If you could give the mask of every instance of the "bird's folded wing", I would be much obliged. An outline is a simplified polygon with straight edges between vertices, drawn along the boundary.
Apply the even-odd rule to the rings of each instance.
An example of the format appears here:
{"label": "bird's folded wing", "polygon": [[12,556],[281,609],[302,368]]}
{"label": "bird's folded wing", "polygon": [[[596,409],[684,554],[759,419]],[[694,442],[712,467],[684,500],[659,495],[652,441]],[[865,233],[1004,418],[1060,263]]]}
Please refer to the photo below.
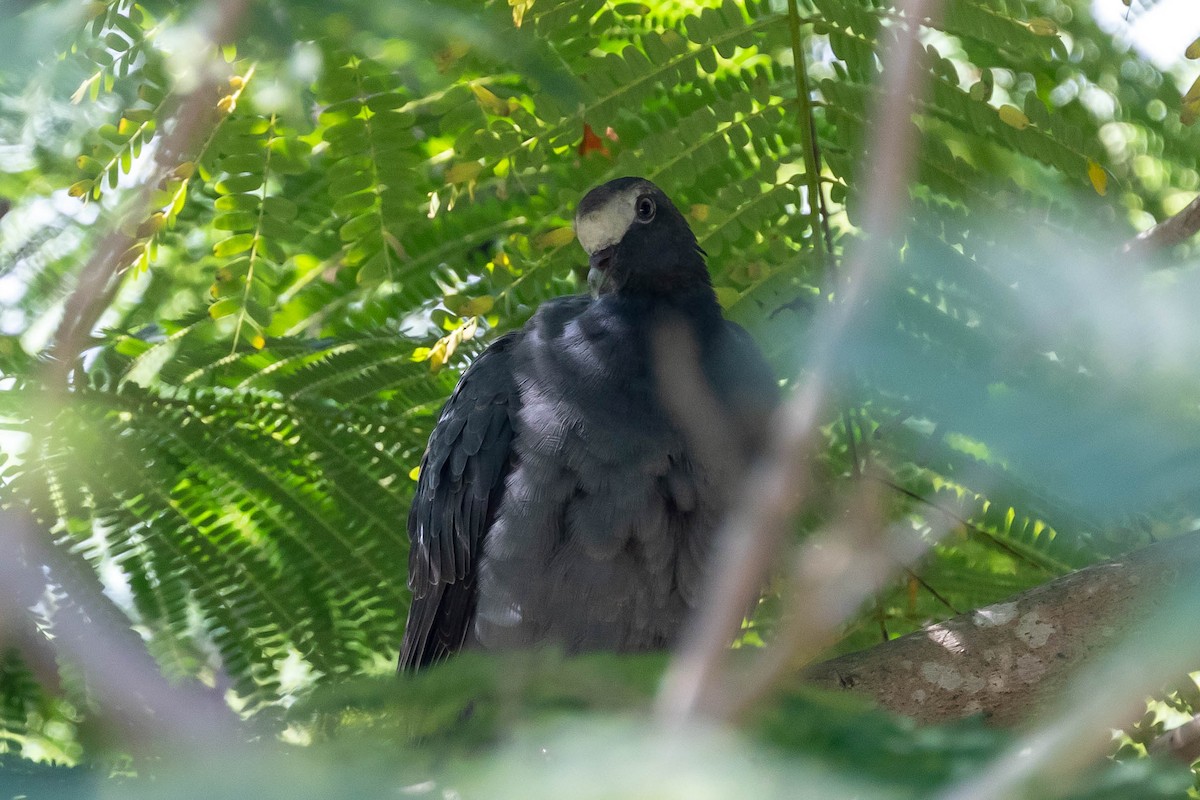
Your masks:
{"label": "bird's folded wing", "polygon": [[400,655],[400,670],[410,670],[433,663],[458,650],[467,638],[476,605],[476,580],[481,543],[497,511],[510,465],[513,423],[519,402],[512,374],[511,351],[520,334],[510,334],[496,341],[468,368],[442,412],[421,463],[418,484],[409,515],[409,586],[413,594]]}

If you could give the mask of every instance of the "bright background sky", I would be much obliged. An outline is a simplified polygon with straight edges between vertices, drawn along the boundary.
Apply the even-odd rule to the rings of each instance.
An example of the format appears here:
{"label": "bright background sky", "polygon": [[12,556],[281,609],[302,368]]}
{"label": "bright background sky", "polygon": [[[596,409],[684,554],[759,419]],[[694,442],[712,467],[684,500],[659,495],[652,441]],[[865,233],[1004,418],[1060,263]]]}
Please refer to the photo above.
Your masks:
{"label": "bright background sky", "polygon": [[1119,0],[1093,0],[1093,12],[1098,23],[1105,29],[1130,42],[1138,52],[1162,69],[1171,71],[1181,76],[1185,90],[1200,73],[1200,60],[1189,60],[1184,57],[1184,50],[1200,36],[1200,0],[1159,0],[1148,9],[1140,8],[1141,0],[1135,0],[1132,11]]}

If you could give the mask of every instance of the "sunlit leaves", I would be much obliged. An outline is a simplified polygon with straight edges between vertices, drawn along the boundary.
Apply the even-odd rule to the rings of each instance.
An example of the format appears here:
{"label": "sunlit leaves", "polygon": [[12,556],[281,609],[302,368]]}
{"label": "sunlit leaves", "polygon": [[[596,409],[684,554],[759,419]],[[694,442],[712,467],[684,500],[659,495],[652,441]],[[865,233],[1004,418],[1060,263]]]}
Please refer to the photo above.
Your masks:
{"label": "sunlit leaves", "polygon": [[386,71],[379,64],[361,58],[343,55],[326,72],[319,90],[321,99],[327,104],[320,117],[323,138],[335,165],[335,176],[329,185],[334,211],[342,221],[337,233],[345,248],[341,261],[345,266],[356,270],[360,284],[372,285],[399,278],[406,253],[401,240],[404,234],[403,209],[413,200],[413,183],[408,171],[420,163],[412,127],[415,119],[401,90],[392,84]]}
{"label": "sunlit leaves", "polygon": [[235,315],[234,349],[243,330],[247,328],[248,340],[256,349],[265,346],[264,332],[270,323],[283,264],[288,255],[283,245],[300,237],[293,227],[299,211],[295,203],[278,194],[281,176],[306,172],[312,147],[280,127],[274,117],[240,116],[227,122],[215,146],[216,166],[221,174],[212,187],[220,195],[213,205],[217,212],[211,227],[225,235],[213,245],[213,254],[219,263],[210,292],[214,301],[208,311],[213,320]]}

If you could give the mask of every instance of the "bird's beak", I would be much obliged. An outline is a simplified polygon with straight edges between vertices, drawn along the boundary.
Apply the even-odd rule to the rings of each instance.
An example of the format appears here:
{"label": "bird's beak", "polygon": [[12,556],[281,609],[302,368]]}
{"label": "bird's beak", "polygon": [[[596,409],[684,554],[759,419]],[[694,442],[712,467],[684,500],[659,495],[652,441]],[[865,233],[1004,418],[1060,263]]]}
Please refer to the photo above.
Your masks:
{"label": "bird's beak", "polygon": [[611,278],[610,269],[615,251],[615,245],[601,249],[589,256],[589,271],[587,280],[592,296],[600,296],[611,284]]}

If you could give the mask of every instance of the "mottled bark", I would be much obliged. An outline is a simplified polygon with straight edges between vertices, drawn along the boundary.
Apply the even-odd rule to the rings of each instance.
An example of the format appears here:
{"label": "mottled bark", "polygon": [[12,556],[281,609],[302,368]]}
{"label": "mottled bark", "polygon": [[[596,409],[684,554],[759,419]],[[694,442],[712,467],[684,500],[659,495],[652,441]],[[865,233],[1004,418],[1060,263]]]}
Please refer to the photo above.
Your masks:
{"label": "mottled bark", "polygon": [[1200,196],[1197,196],[1182,210],[1151,228],[1142,232],[1125,244],[1122,249],[1122,254],[1144,257],[1182,243],[1195,234],[1200,228]]}
{"label": "mottled bark", "polygon": [[1145,547],[1117,560],[1085,568],[995,604],[950,619],[866,650],[814,665],[804,675],[811,682],[827,688],[849,690],[873,697],[885,708],[929,723],[979,714],[1000,725],[1016,724],[1035,715],[1083,663],[1102,651],[1155,609],[1165,588],[1172,584],[1184,567],[1200,562],[1200,534],[1192,534]]}

